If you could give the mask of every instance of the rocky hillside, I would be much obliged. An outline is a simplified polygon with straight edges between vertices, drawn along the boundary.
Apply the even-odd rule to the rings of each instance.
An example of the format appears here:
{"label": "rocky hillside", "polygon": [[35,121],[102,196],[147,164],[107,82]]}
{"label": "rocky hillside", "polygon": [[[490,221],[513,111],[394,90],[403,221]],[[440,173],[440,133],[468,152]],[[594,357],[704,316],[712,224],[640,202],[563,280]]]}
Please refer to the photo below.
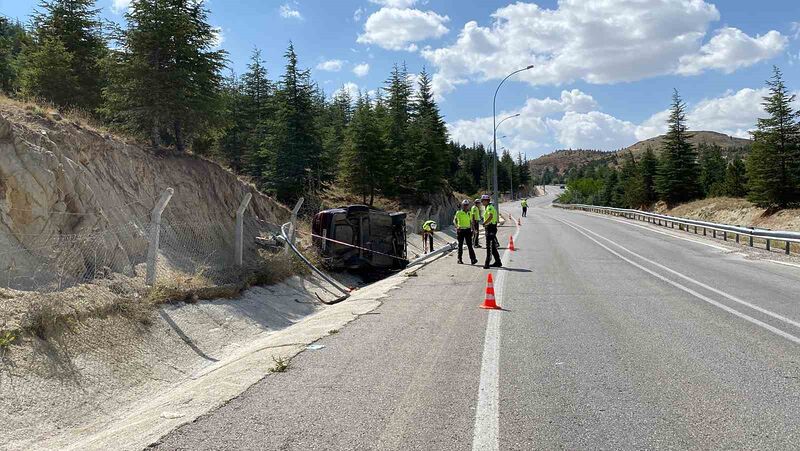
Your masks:
{"label": "rocky hillside", "polygon": [[[609,152],[577,149],[561,150],[539,157],[529,162],[532,174],[536,176],[541,176],[545,170],[555,171],[558,175],[562,175],[571,167],[579,168],[588,164],[603,161],[612,165],[617,164],[620,157],[631,151],[637,158],[643,154],[648,147],[652,147],[655,153],[659,153],[666,135],[662,135],[641,141],[623,149]],[[741,156],[747,152],[752,140],[739,138],[712,131],[691,131],[690,141],[696,146],[701,144],[716,145],[723,148],[723,152],[726,157]]]}
{"label": "rocky hillside", "polygon": [[274,228],[289,215],[288,210],[218,165],[200,158],[167,151],[154,151],[122,140],[55,113],[6,100],[0,103],[0,254],[0,287],[24,290],[78,283],[96,277],[99,272],[115,272],[133,275],[145,258],[150,211],[167,186],[176,191],[165,213],[165,241],[173,232],[175,247],[163,246],[162,252],[166,263],[177,262],[188,253],[176,245],[214,249],[214,257],[223,262],[232,248],[235,210],[246,193],[253,193],[253,199],[246,213],[249,227]]}

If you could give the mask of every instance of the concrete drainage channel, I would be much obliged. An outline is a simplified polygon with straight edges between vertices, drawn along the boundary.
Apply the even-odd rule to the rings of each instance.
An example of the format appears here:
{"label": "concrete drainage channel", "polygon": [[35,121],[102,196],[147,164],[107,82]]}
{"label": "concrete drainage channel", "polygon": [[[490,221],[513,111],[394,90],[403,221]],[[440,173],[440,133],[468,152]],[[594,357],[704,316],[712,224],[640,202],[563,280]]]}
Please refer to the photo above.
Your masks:
{"label": "concrete drainage channel", "polygon": [[[287,362],[315,342],[379,307],[383,298],[405,280],[405,276],[436,260],[454,248],[454,243],[449,242],[435,252],[416,259],[404,270],[354,291],[349,289],[310,263],[294,245],[290,247],[315,273],[310,279],[293,281],[302,284],[293,295],[279,288],[273,294],[268,291],[273,287],[261,287],[245,294],[243,299],[224,302],[201,302],[194,305],[164,307],[152,334],[144,340],[160,340],[158,347],[173,349],[181,348],[192,355],[191,362],[186,363],[169,355],[151,355],[152,360],[161,360],[160,366],[171,365],[179,370],[163,374],[148,374],[154,381],[137,386],[125,398],[114,392],[112,399],[90,399],[89,403],[103,404],[96,416],[79,424],[63,424],[53,423],[49,426],[22,424],[12,418],[15,413],[13,407],[0,415],[0,422],[28,431],[0,444],[0,448],[19,449],[114,449],[137,450],[145,448],[173,430],[226,403],[269,374],[278,362]],[[261,309],[258,314],[266,318],[275,316],[278,312],[269,310],[279,297],[289,311],[281,315],[283,327],[257,332],[259,319],[253,318],[252,324],[235,326],[249,331],[223,337],[224,322],[236,322],[234,318],[255,314],[250,309]],[[313,307],[310,296],[320,289],[338,292],[334,299],[326,299],[324,307]],[[217,318],[212,321],[187,327],[187,316]],[[228,346],[214,347],[209,343],[216,328],[220,334],[219,341],[232,341]],[[297,302],[300,291],[305,292],[306,300]],[[330,290],[327,284],[337,287]]]}

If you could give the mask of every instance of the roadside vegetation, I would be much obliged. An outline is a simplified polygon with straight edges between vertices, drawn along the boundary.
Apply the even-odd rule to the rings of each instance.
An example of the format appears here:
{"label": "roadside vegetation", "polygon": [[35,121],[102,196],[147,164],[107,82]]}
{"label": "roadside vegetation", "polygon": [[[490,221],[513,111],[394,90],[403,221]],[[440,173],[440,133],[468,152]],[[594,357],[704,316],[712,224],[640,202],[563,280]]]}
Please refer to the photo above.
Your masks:
{"label": "roadside vegetation", "polygon": [[[260,189],[289,205],[304,195],[308,212],[319,206],[322,192],[340,185],[371,206],[378,196],[410,203],[423,203],[430,195],[454,190],[472,195],[482,191],[488,184],[490,154],[481,145],[465,146],[450,141],[432,89],[431,78],[424,68],[414,75],[402,64],[395,65],[384,86],[373,92],[350,92],[343,88],[331,94],[325,93],[302,66],[291,42],[284,53],[285,69],[277,79],[270,79],[260,50],[254,50],[246,73],[239,75],[228,70],[228,54],[218,46],[217,31],[209,24],[207,3],[200,0],[135,0],[126,12],[124,26],[102,22],[97,0],[42,0],[27,26],[0,16],[0,91],[8,97],[36,102],[84,116],[104,127],[158,147],[191,152],[212,158],[254,181]],[[499,178],[501,190],[523,191],[530,182],[527,161],[506,151],[501,157]]]}
{"label": "roadside vegetation", "polygon": [[[579,169],[574,168],[565,175],[567,190],[558,198],[561,203],[581,203],[626,208],[648,209],[661,200],[669,207],[696,200],[724,196],[735,198],[745,198],[768,213],[800,205],[800,115],[791,108],[795,98],[784,83],[782,73],[775,67],[773,75],[767,83],[769,94],[762,100],[767,117],[759,120],[752,134],[753,142],[751,151],[741,159],[739,149],[726,149],[713,145],[692,145],[686,125],[685,104],[675,91],[668,121],[668,132],[658,155],[649,147],[637,161],[632,153],[625,154],[623,162],[618,169],[602,159]],[[550,173],[548,182],[558,181],[554,174]]]}

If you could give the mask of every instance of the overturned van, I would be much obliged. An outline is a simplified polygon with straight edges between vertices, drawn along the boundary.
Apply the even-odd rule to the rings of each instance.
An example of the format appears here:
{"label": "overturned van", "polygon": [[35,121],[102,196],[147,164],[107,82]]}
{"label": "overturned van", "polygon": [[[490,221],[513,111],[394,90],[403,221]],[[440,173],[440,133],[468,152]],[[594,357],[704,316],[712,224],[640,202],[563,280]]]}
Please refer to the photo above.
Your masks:
{"label": "overturned van", "polygon": [[322,211],[316,214],[312,222],[313,244],[320,252],[328,267],[336,269],[373,269],[384,270],[404,268],[408,264],[407,255],[406,230],[405,222],[406,213],[390,213],[363,205],[350,205],[350,206]]}

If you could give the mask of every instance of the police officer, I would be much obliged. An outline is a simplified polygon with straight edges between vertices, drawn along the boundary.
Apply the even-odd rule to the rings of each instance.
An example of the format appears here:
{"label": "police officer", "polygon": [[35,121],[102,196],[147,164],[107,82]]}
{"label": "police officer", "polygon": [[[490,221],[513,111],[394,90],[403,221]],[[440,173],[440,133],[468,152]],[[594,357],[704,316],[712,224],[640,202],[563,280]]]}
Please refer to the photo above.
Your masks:
{"label": "police officer", "polygon": [[[498,242],[496,236],[497,235],[498,213],[495,207],[490,201],[490,196],[485,194],[481,198],[481,202],[485,209],[483,223],[486,234],[487,251],[484,269],[489,269],[490,267],[502,267],[501,259],[498,250]],[[493,256],[495,262],[490,265]]]}
{"label": "police officer", "polygon": [[463,244],[466,242],[470,258],[470,262],[474,265],[478,261],[475,255],[472,243],[472,218],[470,210],[470,204],[469,200],[463,200],[461,207],[455,214],[453,222],[457,230],[458,250],[458,263],[463,264],[462,255],[463,257]]}
{"label": "police officer", "polygon": [[522,212],[522,217],[526,217],[527,215],[528,206],[527,199],[523,199],[521,202]]}
{"label": "police officer", "polygon": [[480,206],[481,202],[480,198],[476,198],[470,212],[472,223],[473,245],[476,249],[481,247],[479,239],[480,233],[479,234],[480,228],[481,217]]}
{"label": "police officer", "polygon": [[432,220],[428,220],[423,223],[422,229],[423,249],[423,253],[433,252],[433,236],[434,232],[438,227],[437,223]]}

